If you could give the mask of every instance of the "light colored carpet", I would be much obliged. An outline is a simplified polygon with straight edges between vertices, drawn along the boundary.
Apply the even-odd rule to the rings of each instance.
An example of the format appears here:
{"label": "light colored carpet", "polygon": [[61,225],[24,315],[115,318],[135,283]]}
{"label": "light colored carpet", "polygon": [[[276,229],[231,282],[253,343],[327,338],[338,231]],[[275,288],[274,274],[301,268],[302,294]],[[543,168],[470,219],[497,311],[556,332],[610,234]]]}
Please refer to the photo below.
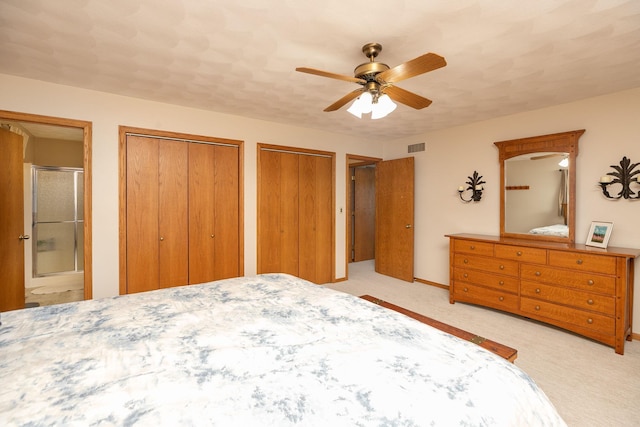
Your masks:
{"label": "light colored carpet", "polygon": [[450,304],[447,290],[425,284],[405,282],[375,273],[372,260],[349,264],[349,280],[326,285],[332,288],[358,296],[368,294],[389,302],[517,349],[518,357],[515,364],[528,373],[545,392],[569,426],[640,426],[640,341],[626,342],[624,355],[617,355],[613,349],[580,336],[540,323],[489,309],[461,303]]}

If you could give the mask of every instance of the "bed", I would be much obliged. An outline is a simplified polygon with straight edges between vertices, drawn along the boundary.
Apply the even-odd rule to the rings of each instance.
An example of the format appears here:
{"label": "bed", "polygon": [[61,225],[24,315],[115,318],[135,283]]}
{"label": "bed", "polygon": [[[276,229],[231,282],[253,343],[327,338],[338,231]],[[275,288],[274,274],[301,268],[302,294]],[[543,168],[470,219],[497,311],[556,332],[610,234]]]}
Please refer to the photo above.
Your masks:
{"label": "bed", "polygon": [[529,231],[530,234],[534,234],[550,236],[563,237],[568,237],[568,226],[563,224],[556,224],[552,225],[534,228]]}
{"label": "bed", "polygon": [[529,376],[514,365],[488,351],[405,316],[353,296],[282,274],[269,274],[136,294],[2,313],[0,331],[0,425],[232,425],[379,426],[458,425],[565,425],[549,400]]}

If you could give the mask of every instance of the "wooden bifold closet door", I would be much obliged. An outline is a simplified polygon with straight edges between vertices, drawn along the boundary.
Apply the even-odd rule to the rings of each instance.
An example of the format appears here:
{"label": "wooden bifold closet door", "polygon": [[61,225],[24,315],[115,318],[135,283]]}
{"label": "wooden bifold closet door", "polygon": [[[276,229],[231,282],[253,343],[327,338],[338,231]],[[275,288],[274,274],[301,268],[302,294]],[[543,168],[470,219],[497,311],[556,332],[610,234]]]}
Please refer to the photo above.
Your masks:
{"label": "wooden bifold closet door", "polygon": [[258,186],[258,273],[281,272],[291,274],[318,284],[332,282],[334,274],[334,192],[334,159],[330,154],[315,155],[311,153],[259,146]]}
{"label": "wooden bifold closet door", "polygon": [[121,226],[121,274],[121,293],[131,293],[204,282],[242,275],[241,249],[240,174],[239,147],[232,145],[219,145],[137,135],[126,135],[123,149],[127,158],[121,160],[126,176],[121,178],[121,192],[125,195],[124,222]]}

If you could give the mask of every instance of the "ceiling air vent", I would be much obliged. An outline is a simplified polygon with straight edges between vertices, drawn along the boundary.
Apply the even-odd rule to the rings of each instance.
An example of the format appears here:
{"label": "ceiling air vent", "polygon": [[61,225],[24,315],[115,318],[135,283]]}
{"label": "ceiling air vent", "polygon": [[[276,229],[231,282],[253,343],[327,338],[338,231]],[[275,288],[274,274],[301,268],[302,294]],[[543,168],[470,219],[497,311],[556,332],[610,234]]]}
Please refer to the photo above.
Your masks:
{"label": "ceiling air vent", "polygon": [[409,145],[408,146],[408,153],[413,153],[418,152],[425,151],[425,143],[423,142],[424,143],[420,143]]}

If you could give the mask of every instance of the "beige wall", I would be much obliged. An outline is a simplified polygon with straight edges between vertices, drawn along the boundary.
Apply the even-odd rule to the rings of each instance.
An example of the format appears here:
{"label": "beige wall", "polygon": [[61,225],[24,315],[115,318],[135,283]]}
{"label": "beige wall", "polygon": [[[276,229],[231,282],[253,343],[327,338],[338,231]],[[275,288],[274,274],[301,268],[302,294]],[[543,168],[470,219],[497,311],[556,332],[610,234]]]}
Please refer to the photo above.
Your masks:
{"label": "beige wall", "polygon": [[[610,246],[640,247],[640,228],[638,224],[638,203],[625,200],[614,202],[604,199],[597,185],[598,178],[604,174],[625,155],[633,161],[640,161],[639,133],[640,88],[566,104],[378,144],[353,137],[113,95],[4,75],[0,75],[0,109],[92,121],[93,125],[93,293],[95,298],[118,294],[118,125],[124,125],[245,140],[245,274],[254,274],[256,269],[256,146],[258,142],[313,148],[336,152],[336,278],[345,276],[345,215],[339,211],[345,207],[345,157],[347,153],[382,157],[389,159],[407,156],[407,144],[426,142],[426,152],[416,153],[415,277],[444,284],[448,283],[448,241],[444,234],[465,232],[499,234],[499,166],[495,141],[580,129],[587,129],[581,139],[577,163],[576,241],[585,242],[591,220],[615,222]],[[484,176],[486,190],[481,202],[466,204],[460,201],[456,190],[475,169]],[[640,314],[640,290],[635,297],[635,312]],[[634,330],[640,332],[640,315],[635,315]],[[56,104],[42,101],[56,98]]]}

